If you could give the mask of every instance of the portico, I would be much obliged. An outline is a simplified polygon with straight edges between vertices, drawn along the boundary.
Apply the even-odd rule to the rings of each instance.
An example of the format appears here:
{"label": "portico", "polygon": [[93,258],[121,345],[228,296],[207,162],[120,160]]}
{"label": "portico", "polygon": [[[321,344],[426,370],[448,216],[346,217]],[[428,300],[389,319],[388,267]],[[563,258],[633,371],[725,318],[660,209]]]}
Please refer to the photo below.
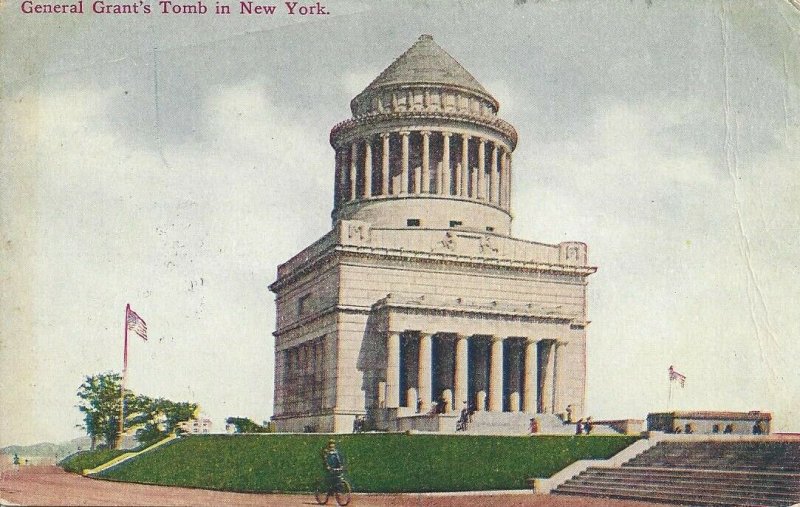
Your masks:
{"label": "portico", "polygon": [[377,385],[386,391],[377,395],[386,408],[396,408],[404,415],[430,412],[434,403],[445,402],[441,412],[460,411],[465,405],[476,411],[546,413],[555,413],[560,405],[557,386],[559,355],[567,345],[571,325],[569,320],[537,317],[533,311],[508,320],[508,311],[471,310],[464,308],[461,316],[455,317],[448,312],[437,312],[432,308],[420,310],[419,305],[403,304],[401,298],[391,295],[376,304],[374,309],[385,321],[386,364],[385,381]]}

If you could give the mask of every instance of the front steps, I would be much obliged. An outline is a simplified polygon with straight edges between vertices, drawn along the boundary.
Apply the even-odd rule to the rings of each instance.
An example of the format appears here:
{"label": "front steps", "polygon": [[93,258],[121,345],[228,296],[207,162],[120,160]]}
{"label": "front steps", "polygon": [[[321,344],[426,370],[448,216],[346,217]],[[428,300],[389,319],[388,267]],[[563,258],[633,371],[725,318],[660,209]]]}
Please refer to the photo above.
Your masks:
{"label": "front steps", "polygon": [[[478,411],[473,414],[472,422],[468,423],[465,434],[492,435],[530,435],[530,418],[536,419],[538,428],[537,434],[545,434],[568,435],[575,434],[576,427],[574,423],[565,423],[559,416],[552,414],[531,414],[523,412],[498,412]],[[591,434],[620,434],[611,427],[601,425],[595,425]]]}
{"label": "front steps", "polygon": [[557,487],[552,493],[661,502],[685,505],[746,505],[787,506],[800,501],[800,442],[761,441],[733,442],[716,441],[710,442],[662,442],[618,467],[591,467]]}

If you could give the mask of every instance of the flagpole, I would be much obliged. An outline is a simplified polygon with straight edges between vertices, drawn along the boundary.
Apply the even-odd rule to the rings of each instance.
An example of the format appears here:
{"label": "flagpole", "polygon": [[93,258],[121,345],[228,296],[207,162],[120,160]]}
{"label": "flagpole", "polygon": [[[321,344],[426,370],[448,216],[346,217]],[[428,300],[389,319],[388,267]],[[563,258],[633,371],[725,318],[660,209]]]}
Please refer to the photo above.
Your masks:
{"label": "flagpole", "polygon": [[127,376],[128,346],[128,319],[130,312],[129,302],[126,306],[124,325],[125,328],[124,333],[124,345],[123,364],[121,390],[121,396],[119,428],[119,437],[121,440],[124,429],[125,397],[125,392]]}
{"label": "flagpole", "polygon": [[667,411],[669,411],[671,407],[672,391],[673,381],[671,377],[668,382],[669,382],[669,389],[668,402]]}

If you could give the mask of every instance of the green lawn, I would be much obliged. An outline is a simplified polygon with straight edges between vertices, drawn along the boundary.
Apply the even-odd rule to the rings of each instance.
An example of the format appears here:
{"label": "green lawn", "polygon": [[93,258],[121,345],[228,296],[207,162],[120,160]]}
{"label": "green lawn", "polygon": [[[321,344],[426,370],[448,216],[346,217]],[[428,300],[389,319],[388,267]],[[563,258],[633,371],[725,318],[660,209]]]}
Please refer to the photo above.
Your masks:
{"label": "green lawn", "polygon": [[100,465],[109,461],[116,457],[129,451],[125,450],[105,449],[100,450],[88,451],[80,451],[64,458],[59,464],[65,471],[80,473],[85,469],[90,469]]}
{"label": "green lawn", "polygon": [[[548,477],[578,459],[609,457],[636,441],[636,437],[612,436],[547,436],[523,437],[380,434],[362,434],[335,436],[347,464],[347,474],[356,492],[401,492],[446,491],[527,488],[526,479],[532,477]],[[237,491],[310,491],[322,473],[320,452],[330,436],[324,435],[266,435],[215,435],[186,437],[101,473],[102,477],[116,480]]]}

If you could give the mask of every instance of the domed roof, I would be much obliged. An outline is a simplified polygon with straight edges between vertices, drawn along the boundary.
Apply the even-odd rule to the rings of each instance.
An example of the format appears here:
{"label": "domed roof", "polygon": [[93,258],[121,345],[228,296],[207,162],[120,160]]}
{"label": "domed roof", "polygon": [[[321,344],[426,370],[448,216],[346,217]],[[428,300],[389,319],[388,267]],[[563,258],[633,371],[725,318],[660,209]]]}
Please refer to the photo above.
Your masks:
{"label": "domed roof", "polygon": [[431,35],[421,35],[417,41],[378,76],[360,95],[375,89],[391,85],[414,84],[440,84],[457,86],[475,91],[487,96],[492,97],[475,78],[457,61],[436,43]]}

